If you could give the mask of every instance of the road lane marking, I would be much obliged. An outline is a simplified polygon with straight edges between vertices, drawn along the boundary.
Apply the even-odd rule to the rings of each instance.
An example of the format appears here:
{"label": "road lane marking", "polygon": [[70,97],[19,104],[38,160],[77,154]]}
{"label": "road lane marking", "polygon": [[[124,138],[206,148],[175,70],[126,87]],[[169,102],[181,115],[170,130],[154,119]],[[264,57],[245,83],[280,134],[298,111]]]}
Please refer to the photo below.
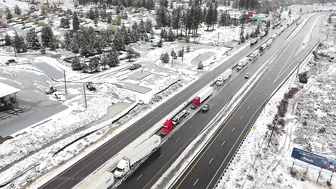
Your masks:
{"label": "road lane marking", "polygon": [[260,94],[262,90],[260,90],[259,92]]}
{"label": "road lane marking", "polygon": [[177,142],[180,138],[179,138],[175,141]]}
{"label": "road lane marking", "polygon": [[142,174],[135,180],[139,180],[142,176],[144,174]]}
{"label": "road lane marking", "polygon": [[193,186],[195,186],[197,183],[199,179],[198,179],[194,182]]}
{"label": "road lane marking", "polygon": [[250,107],[249,105],[247,109],[250,109]]}
{"label": "road lane marking", "polygon": [[241,116],[240,120],[243,119],[243,116]]}
{"label": "road lane marking", "polygon": [[212,160],[213,162],[213,157],[209,162],[208,164],[211,164]]}
{"label": "road lane marking", "polygon": [[188,128],[192,128],[193,127],[193,123],[192,125]]}
{"label": "road lane marking", "polygon": [[224,141],[221,146],[223,146],[225,143],[225,141]]}
{"label": "road lane marking", "polygon": [[160,159],[161,158],[163,154],[162,154],[157,158]]}
{"label": "road lane marking", "polygon": [[256,100],[256,98],[253,99]]}
{"label": "road lane marking", "polygon": [[232,130],[232,133],[235,129],[235,126]]}

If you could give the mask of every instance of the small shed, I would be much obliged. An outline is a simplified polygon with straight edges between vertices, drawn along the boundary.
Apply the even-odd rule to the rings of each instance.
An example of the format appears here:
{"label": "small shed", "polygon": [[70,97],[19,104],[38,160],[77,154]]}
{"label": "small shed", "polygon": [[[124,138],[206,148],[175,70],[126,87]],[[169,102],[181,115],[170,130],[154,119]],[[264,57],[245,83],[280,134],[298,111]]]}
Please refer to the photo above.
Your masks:
{"label": "small shed", "polygon": [[15,108],[18,108],[18,104],[16,96],[16,92],[17,93],[21,90],[16,88],[0,82],[0,111],[4,111]]}

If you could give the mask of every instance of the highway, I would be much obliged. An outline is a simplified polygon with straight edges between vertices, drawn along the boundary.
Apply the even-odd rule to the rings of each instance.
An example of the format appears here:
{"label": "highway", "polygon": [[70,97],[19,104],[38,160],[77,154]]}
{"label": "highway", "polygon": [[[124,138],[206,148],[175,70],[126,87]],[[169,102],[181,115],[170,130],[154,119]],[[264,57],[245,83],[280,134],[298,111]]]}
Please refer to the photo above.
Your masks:
{"label": "highway", "polygon": [[[230,118],[226,121],[208,144],[200,154],[193,162],[175,184],[172,188],[176,189],[179,188],[183,189],[186,188],[204,189],[213,188],[243,139],[262,110],[266,100],[282,81],[285,80],[288,75],[305,57],[319,39],[319,32],[323,22],[318,22],[313,32],[312,37],[307,45],[302,43],[309,32],[311,28],[313,28],[316,20],[319,19],[319,15],[314,15],[294,38],[289,43],[287,47],[273,63],[260,81],[248,95]],[[304,44],[306,47],[300,54],[300,49]]]}
{"label": "highway", "polygon": [[[216,141],[216,147],[212,153],[220,155],[226,155],[235,142],[231,139],[238,138],[239,133],[242,133],[243,129],[249,126],[248,124],[241,126],[240,122],[251,121],[257,116],[256,109],[260,106],[261,100],[265,100],[267,95],[270,95],[278,84],[281,83],[296,64],[292,64],[296,50],[300,48],[302,41],[309,29],[314,24],[314,20],[318,16],[313,16],[296,36],[292,40],[288,40],[285,44],[286,39],[295,27],[294,24],[277,38],[269,49],[253,63],[251,63],[234,78],[223,87],[220,90],[208,103],[211,108],[206,114],[199,112],[183,124],[170,139],[161,146],[160,151],[155,154],[149,159],[130,177],[121,185],[117,188],[125,189],[132,188],[151,188],[162,175],[174,162],[189,144],[192,140],[196,138],[200,132],[208,123],[228,102],[247,81],[244,77],[245,73],[253,74],[266,62],[270,59],[276,58],[273,62],[271,67],[268,72],[249,96],[247,101],[250,102],[244,104],[237,111],[244,111],[236,113],[234,117],[237,117],[236,123],[231,124],[225,131],[226,136]],[[179,181],[179,183],[183,183],[180,188],[191,188],[197,178],[202,179],[207,177],[211,178],[201,182],[210,182],[212,176],[210,172],[218,169],[210,169],[209,163],[211,159],[211,167],[219,167],[220,158],[215,159],[214,155],[206,153],[206,164],[202,164],[202,166],[193,173],[201,175],[193,176],[195,175],[187,176],[191,180]],[[278,58],[274,57],[283,49]],[[204,188],[207,186],[201,185],[196,188]],[[310,49],[307,46],[305,53]],[[300,57],[305,57],[303,52]],[[277,79],[274,83],[275,77]],[[222,144],[226,141],[225,145]]]}
{"label": "highway", "polygon": [[[157,123],[177,107],[188,100],[188,98],[192,96],[209,83],[213,81],[214,77],[216,77],[227,69],[232,67],[240,59],[253,51],[256,47],[252,47],[248,46],[236,54],[212,71],[207,73],[197,81],[189,86],[178,94],[173,97],[151,112],[126,129],[122,132],[76,163],[39,188],[53,189],[64,188],[71,188],[83,180],[87,176],[115,155],[121,150],[150,128]],[[241,80],[237,81],[237,83],[244,82]],[[289,34],[289,30],[284,32]],[[261,41],[264,41],[268,38],[265,38]]]}

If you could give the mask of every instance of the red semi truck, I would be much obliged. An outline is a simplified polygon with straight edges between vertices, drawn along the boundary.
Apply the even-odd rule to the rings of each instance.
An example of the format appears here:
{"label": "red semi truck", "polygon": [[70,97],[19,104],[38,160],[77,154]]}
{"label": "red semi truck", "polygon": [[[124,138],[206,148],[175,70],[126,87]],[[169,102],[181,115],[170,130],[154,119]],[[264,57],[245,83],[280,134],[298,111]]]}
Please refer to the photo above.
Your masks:
{"label": "red semi truck", "polygon": [[172,120],[166,120],[161,129],[160,132],[161,135],[166,135],[173,129],[174,125]]}
{"label": "red semi truck", "polygon": [[196,96],[196,97],[193,98],[191,106],[191,109],[195,109],[203,102],[213,93],[213,88],[211,87],[207,87],[209,88],[206,88],[199,92]]}

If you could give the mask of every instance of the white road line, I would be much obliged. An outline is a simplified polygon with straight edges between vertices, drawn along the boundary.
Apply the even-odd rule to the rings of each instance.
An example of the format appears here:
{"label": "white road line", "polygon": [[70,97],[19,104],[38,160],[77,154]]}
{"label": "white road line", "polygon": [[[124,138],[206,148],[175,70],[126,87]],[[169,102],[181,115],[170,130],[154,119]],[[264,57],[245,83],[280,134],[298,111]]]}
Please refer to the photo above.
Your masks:
{"label": "white road line", "polygon": [[135,180],[139,180],[142,176],[142,173],[141,175]]}
{"label": "white road line", "polygon": [[179,138],[175,141],[177,142],[180,138]]}
{"label": "white road line", "polygon": [[231,130],[234,131],[236,129],[234,128]]}
{"label": "white road line", "polygon": [[260,90],[259,92],[260,94],[262,90]]}
{"label": "white road line", "polygon": [[249,105],[247,109],[250,109],[250,107]]}
{"label": "white road line", "polygon": [[221,146],[223,146],[225,143],[225,141],[224,141]]}
{"label": "white road line", "polygon": [[198,179],[194,182],[193,186],[195,186],[197,183],[199,179]]}
{"label": "white road line", "polygon": [[212,160],[213,162],[213,157],[209,162],[208,164],[211,164]]}
{"label": "white road line", "polygon": [[241,116],[240,120],[243,119],[243,116]]}
{"label": "white road line", "polygon": [[192,128],[193,127],[193,123],[192,125],[188,128]]}
{"label": "white road line", "polygon": [[161,154],[158,159],[160,159],[161,158],[163,154]]}
{"label": "white road line", "polygon": [[256,98],[253,99],[256,100]]}

